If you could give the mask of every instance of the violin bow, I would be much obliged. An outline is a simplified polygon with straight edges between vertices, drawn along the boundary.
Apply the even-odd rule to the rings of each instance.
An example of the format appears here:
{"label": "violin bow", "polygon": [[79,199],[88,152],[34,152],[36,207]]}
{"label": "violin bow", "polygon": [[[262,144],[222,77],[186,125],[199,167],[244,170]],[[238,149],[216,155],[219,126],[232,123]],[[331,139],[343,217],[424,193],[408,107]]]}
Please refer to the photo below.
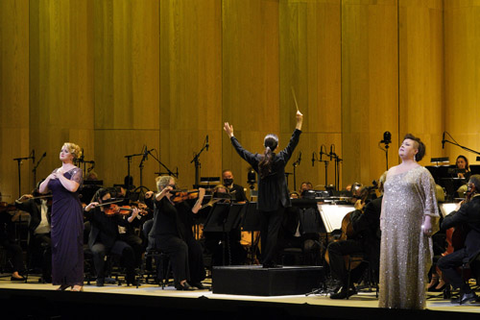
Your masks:
{"label": "violin bow", "polygon": [[123,199],[119,199],[117,200],[116,200],[104,203],[103,203],[96,205],[100,207],[103,206],[108,205],[121,202],[125,200]]}

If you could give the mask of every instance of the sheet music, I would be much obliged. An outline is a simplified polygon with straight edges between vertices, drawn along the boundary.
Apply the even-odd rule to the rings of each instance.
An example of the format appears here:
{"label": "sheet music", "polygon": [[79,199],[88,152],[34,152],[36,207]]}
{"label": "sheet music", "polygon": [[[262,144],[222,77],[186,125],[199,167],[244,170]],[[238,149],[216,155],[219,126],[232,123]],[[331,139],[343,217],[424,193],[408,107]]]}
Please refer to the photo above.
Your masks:
{"label": "sheet music", "polygon": [[346,214],[355,210],[353,205],[340,205],[322,204],[318,203],[318,209],[320,213],[321,217],[326,229],[327,233],[331,233],[334,229],[341,229],[342,221]]}
{"label": "sheet music", "polygon": [[442,203],[440,206],[442,216],[445,217],[448,215],[456,209],[457,203]]}

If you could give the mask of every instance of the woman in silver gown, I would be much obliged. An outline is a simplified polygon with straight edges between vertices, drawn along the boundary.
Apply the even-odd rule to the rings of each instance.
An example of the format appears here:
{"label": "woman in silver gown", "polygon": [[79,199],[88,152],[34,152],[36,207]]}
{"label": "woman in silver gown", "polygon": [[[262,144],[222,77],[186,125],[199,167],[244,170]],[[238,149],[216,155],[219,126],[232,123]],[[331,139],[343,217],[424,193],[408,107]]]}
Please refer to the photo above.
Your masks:
{"label": "woman in silver gown", "polygon": [[417,163],[425,155],[425,146],[419,139],[407,133],[399,150],[400,164],[389,169],[384,187],[384,195],[382,207],[381,222],[382,235],[381,240],[379,298],[379,307],[401,309],[424,309],[426,305],[426,297],[425,292],[428,279],[428,271],[432,263],[432,242],[431,237],[438,229],[438,221],[439,215],[435,192],[435,183],[429,171]]}

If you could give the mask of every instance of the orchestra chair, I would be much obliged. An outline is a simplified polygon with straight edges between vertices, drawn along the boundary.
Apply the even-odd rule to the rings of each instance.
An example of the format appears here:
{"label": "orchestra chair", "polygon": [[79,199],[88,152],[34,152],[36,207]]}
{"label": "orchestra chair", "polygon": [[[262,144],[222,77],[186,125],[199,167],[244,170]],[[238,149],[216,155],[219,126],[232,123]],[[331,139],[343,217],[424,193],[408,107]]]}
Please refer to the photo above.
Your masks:
{"label": "orchestra chair", "polygon": [[[147,261],[151,259],[152,265],[154,262],[156,269],[156,275],[155,280],[159,281],[163,291],[168,282],[171,271],[171,265],[169,255],[158,249],[154,247],[147,244],[147,248],[142,258],[142,260],[139,274],[139,278],[137,281],[137,289],[140,282],[144,280],[147,284],[150,276],[149,274],[145,279]],[[152,227],[153,223],[153,219],[152,219],[145,222],[142,229],[144,235],[148,243],[148,235]]]}
{"label": "orchestra chair", "polygon": [[[346,264],[348,277],[347,278],[347,288],[351,288],[350,287],[352,280],[352,272],[354,268],[352,266],[358,263],[359,265],[363,264],[367,265],[361,276],[359,283],[363,282],[368,288],[368,292],[372,292],[374,288],[377,299],[378,297],[378,283],[375,272],[369,260],[365,259],[364,255],[360,254],[353,254],[346,257]],[[348,294],[346,299],[349,299]]]}

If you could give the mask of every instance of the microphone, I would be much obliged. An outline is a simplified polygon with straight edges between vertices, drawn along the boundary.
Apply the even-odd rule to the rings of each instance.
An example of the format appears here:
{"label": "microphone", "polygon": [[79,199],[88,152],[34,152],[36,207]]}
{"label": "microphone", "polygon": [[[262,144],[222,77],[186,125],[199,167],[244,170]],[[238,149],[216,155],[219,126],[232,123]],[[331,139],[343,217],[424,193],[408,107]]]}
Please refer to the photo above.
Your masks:
{"label": "microphone", "polygon": [[390,144],[391,142],[391,133],[389,131],[385,131],[387,132],[384,132],[383,136],[383,140],[381,140],[381,143]]}
{"label": "microphone", "polygon": [[330,154],[329,152],[330,161],[332,161],[333,153],[332,145],[333,146],[332,144],[330,147]]}
{"label": "microphone", "polygon": [[323,152],[323,149],[324,145],[321,145],[320,150],[320,160],[318,160],[322,162],[323,161],[323,157],[324,153],[326,156],[327,154]]}
{"label": "microphone", "polygon": [[312,168],[314,166],[315,162],[315,152],[313,152],[312,155]]}
{"label": "microphone", "polygon": [[206,149],[208,152],[209,146],[209,138],[207,134],[206,139]]}
{"label": "microphone", "polygon": [[148,148],[145,144],[145,148],[143,152],[143,157],[142,161],[144,160],[148,160],[148,151],[149,153]]}
{"label": "microphone", "polygon": [[302,153],[300,152],[299,151],[299,156],[297,162],[299,166],[301,162],[301,157]]}
{"label": "microphone", "polygon": [[442,149],[444,149],[445,141],[445,132],[443,132],[442,143]]}

